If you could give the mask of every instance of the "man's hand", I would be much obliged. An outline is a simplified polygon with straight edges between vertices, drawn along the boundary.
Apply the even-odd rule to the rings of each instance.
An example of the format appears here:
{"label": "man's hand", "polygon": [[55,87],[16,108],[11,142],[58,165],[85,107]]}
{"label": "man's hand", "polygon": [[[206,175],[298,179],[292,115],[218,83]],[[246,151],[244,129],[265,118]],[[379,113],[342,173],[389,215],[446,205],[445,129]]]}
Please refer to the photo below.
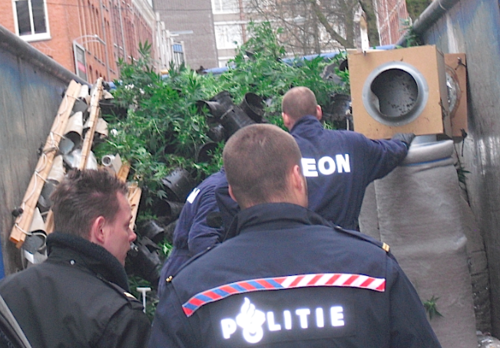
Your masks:
{"label": "man's hand", "polygon": [[411,143],[415,137],[415,134],[413,133],[397,133],[393,135],[392,140],[399,140],[405,143],[408,149],[410,147]]}

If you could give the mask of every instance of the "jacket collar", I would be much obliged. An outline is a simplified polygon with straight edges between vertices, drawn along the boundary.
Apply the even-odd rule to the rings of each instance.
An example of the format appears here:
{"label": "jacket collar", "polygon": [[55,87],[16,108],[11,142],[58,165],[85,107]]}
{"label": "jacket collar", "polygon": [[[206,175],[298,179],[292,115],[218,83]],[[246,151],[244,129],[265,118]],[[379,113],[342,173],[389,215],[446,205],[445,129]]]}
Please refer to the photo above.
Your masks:
{"label": "jacket collar", "polygon": [[229,229],[228,234],[229,238],[245,232],[273,229],[285,229],[299,225],[324,225],[334,227],[331,223],[321,217],[312,211],[301,206],[289,203],[264,203],[243,210],[238,213],[234,219]]}
{"label": "jacket collar", "polygon": [[[321,123],[315,116],[311,115],[308,115],[301,118],[294,124],[292,128],[291,133],[300,133],[300,129],[311,129],[311,127],[315,127],[321,129],[323,129],[323,125]],[[302,128],[297,127],[300,125],[304,125],[306,127],[300,127]]]}
{"label": "jacket collar", "polygon": [[49,256],[49,260],[68,262],[72,261],[78,266],[88,269],[98,277],[110,282],[114,283],[127,291],[129,290],[127,276],[124,268],[116,258],[104,248],[81,237],[66,233],[54,232],[47,237],[47,248]]}

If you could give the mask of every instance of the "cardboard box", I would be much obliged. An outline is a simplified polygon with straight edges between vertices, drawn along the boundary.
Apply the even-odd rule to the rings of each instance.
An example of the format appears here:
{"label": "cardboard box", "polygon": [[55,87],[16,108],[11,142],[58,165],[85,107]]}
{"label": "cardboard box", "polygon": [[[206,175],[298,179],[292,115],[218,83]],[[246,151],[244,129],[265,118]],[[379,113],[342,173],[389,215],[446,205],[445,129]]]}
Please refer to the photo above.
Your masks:
{"label": "cardboard box", "polygon": [[443,54],[434,46],[423,46],[382,51],[359,52],[348,55],[354,129],[372,139],[389,138],[396,133],[414,133],[418,135],[443,134],[452,135],[451,124],[448,115],[448,93],[446,85],[446,67]]}

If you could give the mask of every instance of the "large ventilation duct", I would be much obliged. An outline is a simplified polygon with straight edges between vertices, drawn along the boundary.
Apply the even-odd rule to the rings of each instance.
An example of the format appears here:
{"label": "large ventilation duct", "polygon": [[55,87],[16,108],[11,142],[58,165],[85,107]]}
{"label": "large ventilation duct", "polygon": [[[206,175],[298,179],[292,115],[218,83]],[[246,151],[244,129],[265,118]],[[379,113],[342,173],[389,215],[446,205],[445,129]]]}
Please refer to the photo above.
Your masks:
{"label": "large ventilation duct", "polygon": [[352,106],[354,129],[372,139],[389,138],[396,133],[413,133],[420,135],[451,133],[451,126],[448,114],[448,90],[446,84],[446,73],[444,55],[433,46],[410,47],[411,48],[353,53],[348,55],[351,87]]}

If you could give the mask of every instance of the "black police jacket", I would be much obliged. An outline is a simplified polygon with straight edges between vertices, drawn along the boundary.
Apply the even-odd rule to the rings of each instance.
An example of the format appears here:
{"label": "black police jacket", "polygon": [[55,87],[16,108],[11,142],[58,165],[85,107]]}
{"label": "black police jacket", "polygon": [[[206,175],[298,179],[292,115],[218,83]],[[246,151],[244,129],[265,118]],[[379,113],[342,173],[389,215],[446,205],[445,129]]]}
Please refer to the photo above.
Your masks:
{"label": "black police jacket", "polygon": [[128,287],[126,274],[123,267],[116,258],[103,248],[82,238],[63,233],[53,232],[48,238],[49,257],[45,262],[9,276],[0,282],[0,293],[11,310],[32,346],[39,348],[70,347],[144,347],[149,337],[150,321],[143,312],[142,304],[127,292]]}
{"label": "black police jacket", "polygon": [[427,320],[423,306],[416,292],[394,258],[379,243],[357,232],[350,232],[328,226],[317,214],[294,204],[276,203],[258,205],[244,210],[238,214],[234,223],[239,234],[190,262],[173,277],[158,305],[152,329],[149,347],[373,347],[426,348],[441,347]]}

